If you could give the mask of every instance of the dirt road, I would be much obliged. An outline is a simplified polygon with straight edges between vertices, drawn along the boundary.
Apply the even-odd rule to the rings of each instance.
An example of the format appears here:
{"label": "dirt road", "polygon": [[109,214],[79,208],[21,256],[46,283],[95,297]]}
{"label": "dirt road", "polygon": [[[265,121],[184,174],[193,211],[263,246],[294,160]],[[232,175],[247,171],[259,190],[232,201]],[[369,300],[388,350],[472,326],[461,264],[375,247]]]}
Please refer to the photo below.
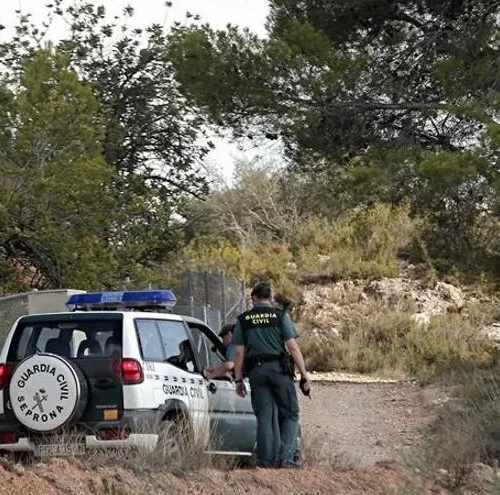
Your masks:
{"label": "dirt road", "polygon": [[402,453],[418,442],[420,430],[430,419],[438,408],[439,396],[435,390],[408,383],[351,383],[329,382],[314,384],[312,401],[301,397],[302,422],[305,433],[304,448],[309,455],[315,454],[314,465],[296,471],[282,470],[224,470],[208,469],[179,476],[147,470],[126,469],[114,463],[89,464],[78,460],[55,459],[29,466],[9,465],[0,468],[0,494],[12,495],[65,494],[115,494],[164,493],[218,495],[231,494],[261,495],[320,494],[357,495],[378,495],[415,493],[424,494],[450,494],[443,487],[422,479],[415,473],[396,463],[389,464],[391,460],[397,461]]}
{"label": "dirt road", "polygon": [[308,450],[316,446],[322,450],[319,457],[326,461],[337,454],[357,467],[371,466],[381,461],[399,460],[402,454],[417,443],[420,437],[420,431],[434,415],[440,400],[439,394],[436,389],[409,383],[363,383],[322,382],[314,384],[313,397],[310,401],[301,395],[301,408],[302,422]]}

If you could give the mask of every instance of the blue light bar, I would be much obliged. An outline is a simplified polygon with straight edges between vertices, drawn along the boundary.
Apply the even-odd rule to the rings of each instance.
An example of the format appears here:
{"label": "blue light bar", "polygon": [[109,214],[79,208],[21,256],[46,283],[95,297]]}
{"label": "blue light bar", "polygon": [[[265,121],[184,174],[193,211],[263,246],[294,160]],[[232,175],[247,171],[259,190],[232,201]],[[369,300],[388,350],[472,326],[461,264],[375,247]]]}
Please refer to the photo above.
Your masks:
{"label": "blue light bar", "polygon": [[143,291],[104,292],[75,294],[70,296],[65,305],[72,311],[79,309],[91,310],[102,309],[121,309],[146,308],[171,309],[175,304],[177,300],[172,291],[168,290],[147,290]]}

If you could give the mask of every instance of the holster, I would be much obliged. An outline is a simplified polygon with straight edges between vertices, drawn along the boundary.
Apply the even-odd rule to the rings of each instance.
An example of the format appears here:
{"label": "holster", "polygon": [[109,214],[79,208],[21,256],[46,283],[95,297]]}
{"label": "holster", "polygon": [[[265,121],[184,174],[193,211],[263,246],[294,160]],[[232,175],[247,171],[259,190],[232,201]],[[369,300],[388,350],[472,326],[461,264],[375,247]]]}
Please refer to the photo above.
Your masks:
{"label": "holster", "polygon": [[284,353],[280,355],[264,355],[252,357],[247,357],[245,361],[245,369],[248,374],[257,366],[261,363],[270,362],[278,362],[280,365],[284,373],[288,375],[293,379],[295,376],[295,367],[293,359],[291,355],[287,353]]}

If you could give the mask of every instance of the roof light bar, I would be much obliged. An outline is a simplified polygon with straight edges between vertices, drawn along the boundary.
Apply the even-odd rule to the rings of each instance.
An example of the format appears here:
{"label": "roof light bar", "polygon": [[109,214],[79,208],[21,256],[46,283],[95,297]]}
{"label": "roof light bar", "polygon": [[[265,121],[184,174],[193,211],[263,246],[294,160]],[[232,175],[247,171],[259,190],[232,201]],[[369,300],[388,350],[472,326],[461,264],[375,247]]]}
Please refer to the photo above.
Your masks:
{"label": "roof light bar", "polygon": [[143,291],[103,292],[84,293],[71,295],[67,300],[66,305],[70,311],[83,310],[97,310],[101,309],[105,310],[114,309],[148,309],[152,308],[165,309],[169,310],[174,306],[177,300],[172,291],[168,290],[147,290]]}

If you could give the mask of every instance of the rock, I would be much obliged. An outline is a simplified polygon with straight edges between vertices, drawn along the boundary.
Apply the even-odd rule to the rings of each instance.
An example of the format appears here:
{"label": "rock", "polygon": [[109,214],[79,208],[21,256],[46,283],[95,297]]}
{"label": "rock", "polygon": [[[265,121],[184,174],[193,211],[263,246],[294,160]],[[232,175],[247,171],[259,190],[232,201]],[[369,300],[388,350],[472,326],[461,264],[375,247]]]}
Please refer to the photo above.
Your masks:
{"label": "rock", "polygon": [[21,475],[25,474],[26,470],[21,464],[16,464],[18,463],[14,464],[10,467],[10,471],[18,475],[19,476],[23,476]]}
{"label": "rock", "polygon": [[490,340],[494,342],[500,342],[500,322],[495,322],[485,327],[480,330],[479,335],[484,338]]}
{"label": "rock", "polygon": [[462,309],[465,303],[463,294],[462,290],[450,284],[442,282],[437,282],[435,290],[440,297],[446,301],[450,302],[458,309]]}
{"label": "rock", "polygon": [[416,313],[412,315],[412,317],[416,324],[418,328],[423,329],[425,329],[429,327],[431,318],[429,314],[425,313]]}

